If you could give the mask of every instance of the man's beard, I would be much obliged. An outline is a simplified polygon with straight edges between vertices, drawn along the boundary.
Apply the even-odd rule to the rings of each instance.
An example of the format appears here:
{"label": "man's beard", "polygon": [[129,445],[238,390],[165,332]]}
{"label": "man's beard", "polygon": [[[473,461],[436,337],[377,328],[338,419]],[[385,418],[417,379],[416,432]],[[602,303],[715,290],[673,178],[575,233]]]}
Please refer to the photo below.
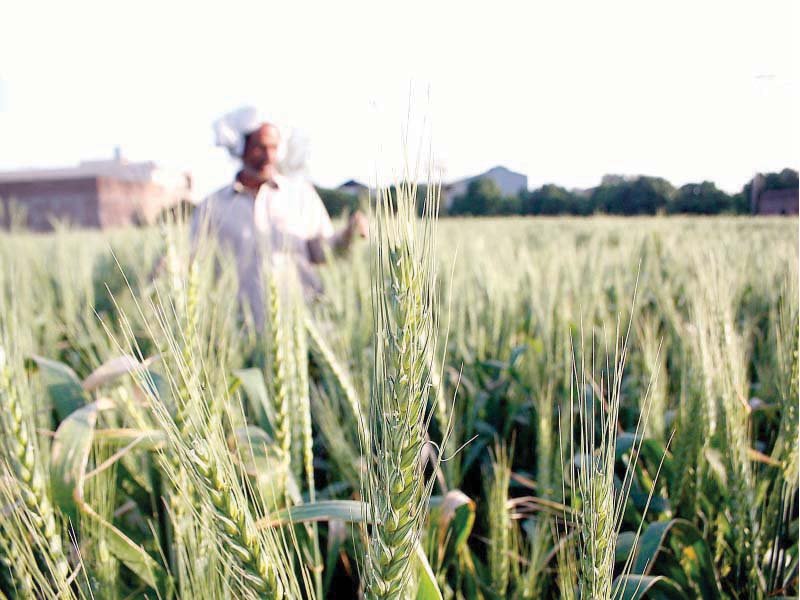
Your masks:
{"label": "man's beard", "polygon": [[244,163],[242,167],[242,172],[252,178],[264,182],[272,179],[277,172],[277,170],[274,165],[267,165],[263,168],[255,168]]}

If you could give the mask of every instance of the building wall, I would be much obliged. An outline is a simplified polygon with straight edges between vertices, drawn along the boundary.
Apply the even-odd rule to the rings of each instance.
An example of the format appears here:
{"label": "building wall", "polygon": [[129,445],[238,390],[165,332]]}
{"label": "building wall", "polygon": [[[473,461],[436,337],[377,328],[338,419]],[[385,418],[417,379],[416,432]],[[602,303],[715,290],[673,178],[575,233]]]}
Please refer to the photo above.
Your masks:
{"label": "building wall", "polygon": [[166,189],[160,185],[150,182],[142,182],[124,181],[111,178],[101,177],[97,179],[98,186],[99,208],[99,219],[101,227],[112,227],[139,224],[153,223],[158,215],[163,211],[180,202],[181,197],[177,194]]}
{"label": "building wall", "polygon": [[126,181],[109,177],[84,177],[46,180],[0,182],[0,204],[3,210],[0,226],[8,229],[12,221],[22,224],[35,231],[49,231],[53,229],[53,220],[64,222],[76,227],[95,228],[115,227],[151,223],[165,210],[180,203],[185,194],[171,191],[156,183],[146,182]]}
{"label": "building wall", "polygon": [[797,215],[799,207],[799,198],[797,189],[788,189],[784,190],[771,190],[762,192],[758,199],[758,214],[765,215]]}
{"label": "building wall", "polygon": [[53,220],[63,221],[75,226],[92,227],[99,227],[97,181],[94,177],[53,180],[0,182],[0,200],[2,198],[3,216],[0,222],[4,228],[8,228],[15,212],[21,211],[25,217],[23,221],[29,229],[36,231],[49,231],[53,229]]}

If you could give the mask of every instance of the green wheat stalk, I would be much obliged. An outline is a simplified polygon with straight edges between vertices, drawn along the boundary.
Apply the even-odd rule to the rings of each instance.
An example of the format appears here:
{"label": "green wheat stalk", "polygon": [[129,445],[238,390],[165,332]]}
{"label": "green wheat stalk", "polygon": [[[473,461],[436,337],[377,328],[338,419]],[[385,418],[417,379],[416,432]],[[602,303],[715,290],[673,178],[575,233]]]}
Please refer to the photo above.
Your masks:
{"label": "green wheat stalk", "polygon": [[490,476],[484,477],[487,482],[487,506],[489,522],[489,540],[488,557],[492,592],[499,598],[505,598],[509,587],[512,524],[508,504],[508,497],[511,472],[511,462],[508,450],[503,444],[497,443],[491,458],[492,467]]}
{"label": "green wheat stalk", "polygon": [[384,190],[377,206],[373,302],[376,323],[375,370],[369,415],[371,445],[368,449],[368,470],[362,492],[378,518],[370,534],[364,568],[366,598],[409,598],[415,587],[415,574],[412,557],[419,539],[431,487],[424,479],[422,451],[430,414],[428,407],[432,394],[429,356],[436,339],[436,321],[434,313],[435,267],[434,258],[436,195],[430,186],[426,201],[425,215],[421,223],[417,221],[415,210],[416,186],[410,183],[398,186],[396,195]]}

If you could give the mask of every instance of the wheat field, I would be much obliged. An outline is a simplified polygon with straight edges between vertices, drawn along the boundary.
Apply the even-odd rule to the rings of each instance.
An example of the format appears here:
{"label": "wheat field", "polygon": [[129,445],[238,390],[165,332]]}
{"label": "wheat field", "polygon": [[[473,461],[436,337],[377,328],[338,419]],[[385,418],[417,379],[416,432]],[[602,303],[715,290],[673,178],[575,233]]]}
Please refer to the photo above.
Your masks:
{"label": "wheat field", "polygon": [[435,201],[421,220],[415,216],[414,191],[402,189],[371,217],[371,239],[321,269],[326,294],[309,305],[277,272],[264,272],[268,325],[257,333],[237,308],[235,271],[225,257],[200,252],[192,262],[184,224],[100,233],[60,230],[42,237],[17,231],[0,237],[0,598],[413,598],[426,599],[649,598],[741,598],[796,597],[798,590],[798,220],[741,218],[434,219]]}

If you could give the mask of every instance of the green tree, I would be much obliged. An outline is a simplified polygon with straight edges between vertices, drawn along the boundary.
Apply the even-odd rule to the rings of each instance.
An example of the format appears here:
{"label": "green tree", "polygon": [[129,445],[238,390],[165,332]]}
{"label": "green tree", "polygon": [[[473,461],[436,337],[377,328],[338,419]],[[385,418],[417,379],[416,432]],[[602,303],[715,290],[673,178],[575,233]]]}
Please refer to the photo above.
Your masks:
{"label": "green tree", "polygon": [[450,215],[468,215],[479,216],[501,214],[504,209],[505,199],[496,183],[492,180],[487,178],[480,178],[470,182],[465,195],[455,197],[449,209]]}
{"label": "green tree", "polygon": [[316,190],[322,200],[325,207],[331,217],[337,217],[346,212],[350,212],[358,208],[360,203],[360,198],[352,194],[333,189],[329,189],[317,187]]}
{"label": "green tree", "polygon": [[648,214],[655,214],[665,209],[675,193],[674,187],[665,179],[656,177],[640,176],[630,179],[617,176],[606,176],[600,186],[595,189],[592,195],[591,203],[595,209],[611,214],[631,215]]}
{"label": "green tree", "polygon": [[554,184],[546,184],[528,194],[523,206],[523,213],[534,215],[579,214],[586,214],[587,203],[574,193]]}
{"label": "green tree", "polygon": [[705,181],[704,182],[687,184],[678,189],[673,199],[667,206],[667,212],[673,214],[679,213],[698,214],[718,214],[722,212],[730,211],[733,207],[731,197],[723,191],[718,189],[713,182]]}
{"label": "green tree", "polygon": [[779,173],[767,173],[765,176],[765,190],[774,190],[798,188],[798,172],[790,168],[786,168]]}

